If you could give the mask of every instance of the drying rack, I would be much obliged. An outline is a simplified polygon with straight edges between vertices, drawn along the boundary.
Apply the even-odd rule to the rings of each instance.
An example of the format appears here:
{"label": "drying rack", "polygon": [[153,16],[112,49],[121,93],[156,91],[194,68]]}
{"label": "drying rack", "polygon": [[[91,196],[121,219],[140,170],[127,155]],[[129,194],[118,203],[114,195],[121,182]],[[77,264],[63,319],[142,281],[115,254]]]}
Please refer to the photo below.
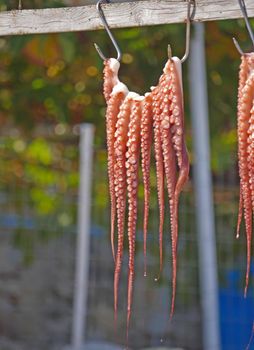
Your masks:
{"label": "drying rack", "polygon": [[[96,5],[84,5],[86,6],[43,9],[29,10],[17,10],[2,12],[0,14],[0,36],[13,35],[68,32],[104,29],[96,9]],[[186,16],[186,0],[146,0],[148,1],[114,2],[102,6],[110,28],[138,27],[156,25],[185,22]],[[206,21],[241,18],[242,15],[237,1],[229,0],[197,0],[194,21],[201,22]],[[245,2],[250,17],[254,16],[254,2],[251,0],[246,0]]]}
{"label": "drying rack", "polygon": [[[194,26],[189,63],[190,73],[191,95],[190,101],[195,155],[194,178],[197,213],[197,230],[198,234],[201,298],[203,325],[203,348],[207,350],[220,350],[220,339],[218,323],[218,295],[215,234],[210,162],[208,105],[204,43],[204,28],[200,22],[242,18],[242,14],[237,0],[195,0],[195,12],[193,18]],[[91,164],[93,144],[93,127],[84,125],[81,129],[81,152],[80,165],[81,181],[79,195],[79,208],[76,279],[76,288],[74,298],[73,343],[69,349],[76,350],[83,349],[85,323],[85,301],[87,293],[88,281],[90,218],[90,200]],[[87,31],[104,29],[94,3],[83,6],[58,8],[4,11],[0,12],[0,36]],[[110,28],[138,27],[176,23],[182,23],[186,21],[186,0],[157,0],[117,2],[113,0],[110,4],[103,4],[103,11]],[[254,17],[254,0],[245,0],[249,17]],[[83,184],[81,179],[85,179]]]}

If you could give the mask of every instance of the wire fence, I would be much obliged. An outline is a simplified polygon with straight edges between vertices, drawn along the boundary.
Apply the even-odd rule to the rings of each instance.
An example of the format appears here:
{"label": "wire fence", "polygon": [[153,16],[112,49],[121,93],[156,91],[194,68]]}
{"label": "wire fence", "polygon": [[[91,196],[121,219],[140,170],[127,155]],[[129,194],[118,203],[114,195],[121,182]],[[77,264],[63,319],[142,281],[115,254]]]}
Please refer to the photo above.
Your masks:
{"label": "wire fence", "polygon": [[[1,350],[45,349],[54,350],[62,349],[71,342],[71,333],[77,212],[78,170],[78,136],[76,130],[70,132],[58,126],[54,131],[38,132],[29,138],[16,132],[0,137],[0,346]],[[143,191],[141,186],[139,193],[139,219],[137,233],[136,275],[132,318],[129,339],[131,349],[143,349],[151,346],[192,350],[202,350],[202,321],[199,291],[197,237],[195,223],[195,203],[191,179],[181,197],[180,212],[180,233],[178,251],[178,280],[176,305],[173,320],[169,322],[169,314],[171,298],[171,264],[169,215],[166,215],[164,235],[164,269],[160,280],[156,281],[159,269],[158,222],[155,170],[151,168],[152,190],[148,240],[148,277],[143,277],[143,250],[142,223]],[[247,345],[253,321],[253,268],[248,299],[243,298],[246,259],[245,236],[242,230],[239,240],[235,239],[238,204],[238,179],[234,159],[229,159],[229,170],[214,174],[214,197],[215,205],[220,307],[220,325],[223,349],[237,350]],[[113,277],[114,267],[110,249],[109,230],[109,207],[105,150],[95,149],[94,158],[89,288],[86,339],[90,341],[108,342],[125,345],[128,253],[126,241],[122,276],[121,274],[118,325],[115,333],[113,318]]]}

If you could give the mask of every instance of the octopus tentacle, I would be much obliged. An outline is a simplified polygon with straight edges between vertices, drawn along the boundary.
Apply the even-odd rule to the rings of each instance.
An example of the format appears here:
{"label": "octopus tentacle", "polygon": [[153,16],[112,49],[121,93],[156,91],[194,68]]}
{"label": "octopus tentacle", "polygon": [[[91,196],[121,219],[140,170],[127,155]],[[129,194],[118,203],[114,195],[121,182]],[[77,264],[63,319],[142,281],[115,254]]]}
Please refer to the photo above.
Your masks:
{"label": "octopus tentacle", "polygon": [[115,85],[119,82],[118,77],[118,73],[120,66],[120,62],[113,58],[111,58],[104,61],[104,66],[103,75],[104,79],[103,88],[103,93],[107,104],[111,96],[112,91]]}
{"label": "octopus tentacle", "polygon": [[160,259],[159,278],[162,271],[163,261],[163,231],[165,211],[164,192],[164,167],[163,162],[162,143],[162,139],[160,127],[161,117],[161,102],[163,98],[162,93],[163,89],[166,88],[165,81],[165,73],[160,78],[159,83],[157,87],[152,88],[152,95],[153,103],[152,101],[153,113],[153,118],[154,140],[154,148],[156,168],[157,194],[158,192],[159,217],[159,251]]}
{"label": "octopus tentacle", "polygon": [[134,275],[134,266],[135,244],[135,236],[137,217],[137,202],[138,180],[138,167],[140,148],[140,135],[141,113],[141,101],[142,97],[138,97],[137,93],[133,97],[133,102],[130,115],[130,119],[128,135],[128,140],[127,144],[128,150],[126,154],[127,182],[128,204],[128,230],[129,252],[129,264],[128,287],[127,315],[127,339],[128,337],[128,332],[131,314],[132,298],[133,293]]}
{"label": "octopus tentacle", "polygon": [[172,102],[171,106],[173,122],[175,126],[175,131],[173,137],[173,143],[177,158],[178,164],[180,171],[183,165],[183,151],[185,154],[186,147],[184,144],[184,137],[183,133],[184,125],[183,100],[182,76],[181,67],[181,62],[179,58],[173,57],[169,63],[169,68],[171,72],[172,76]]}
{"label": "octopus tentacle", "polygon": [[248,132],[248,138],[247,140],[248,144],[247,148],[248,158],[247,156],[249,175],[249,179],[251,194],[252,207],[252,211],[254,211],[254,101],[253,99],[252,106],[250,113],[249,125]]}
{"label": "octopus tentacle", "polygon": [[[253,70],[254,68],[254,53],[248,53],[250,54],[246,54],[241,57],[241,62],[239,72],[239,77],[238,96],[238,106],[240,105],[244,87],[249,76]],[[242,221],[243,204],[242,191],[242,186],[240,181],[239,202],[238,216],[237,223],[237,233],[236,237],[239,238],[241,221]],[[240,118],[238,118],[238,127],[237,125],[238,133],[238,137],[239,135],[239,126]],[[238,146],[238,159],[240,159],[239,148]]]}
{"label": "octopus tentacle", "polygon": [[249,74],[249,65],[250,61],[247,56],[248,55],[245,55],[241,56],[241,62],[239,70],[239,77],[238,94],[238,104],[242,96],[242,92]]}
{"label": "octopus tentacle", "polygon": [[104,63],[104,68],[103,72],[104,80],[103,88],[103,92],[106,102],[108,102],[110,98],[111,93],[113,89],[113,81],[112,83],[113,77],[113,73],[111,69],[110,68],[109,60],[105,60]]}
{"label": "octopus tentacle", "polygon": [[120,107],[127,93],[124,89],[120,89],[113,91],[114,87],[121,85],[118,79],[118,72],[120,65],[118,61],[112,58],[105,61],[104,76],[104,85],[103,89],[105,98],[107,103],[106,118],[107,147],[108,153],[108,168],[109,188],[111,208],[111,234],[110,232],[111,240],[112,254],[115,262],[114,234],[116,211],[116,199],[114,185],[114,169],[115,159],[114,146],[115,136],[117,117]]}
{"label": "octopus tentacle", "polygon": [[125,167],[127,144],[127,138],[129,119],[130,112],[131,106],[131,101],[127,96],[120,108],[116,125],[115,142],[114,146],[115,148],[115,155],[114,180],[115,187],[117,214],[118,242],[116,260],[115,270],[114,277],[114,303],[115,321],[117,317],[118,295],[118,290],[120,274],[122,263],[123,252],[124,234],[125,215],[126,203],[126,167]]}
{"label": "octopus tentacle", "polygon": [[109,187],[111,207],[111,243],[113,256],[115,261],[114,238],[114,231],[116,211],[116,200],[114,184],[114,170],[115,158],[114,147],[116,127],[117,116],[121,105],[123,101],[124,97],[123,93],[119,91],[119,93],[112,95],[109,101],[106,113],[107,135],[108,164],[108,169]]}
{"label": "octopus tentacle", "polygon": [[240,229],[243,213],[243,202],[241,190],[241,186],[240,188],[239,199],[238,211],[237,228],[236,238],[238,239],[240,236]]}
{"label": "octopus tentacle", "polygon": [[[241,61],[239,73],[239,77],[238,96],[238,104],[239,106],[242,96],[243,89],[247,79],[249,72],[249,61],[248,56],[244,55],[241,57]],[[238,217],[237,222],[237,233],[236,237],[238,238],[240,233],[240,227],[242,219],[243,206],[243,202],[241,185],[240,184],[239,199]],[[239,117],[238,119],[238,131],[239,129]],[[238,151],[238,158],[240,158],[239,152],[239,148]]]}
{"label": "octopus tentacle", "polygon": [[244,216],[246,229],[247,247],[247,266],[246,273],[245,292],[246,296],[249,280],[251,249],[252,223],[252,204],[250,184],[250,179],[248,159],[248,129],[249,125],[250,113],[252,106],[253,102],[254,86],[254,73],[252,73],[247,80],[242,92],[242,96],[240,96],[238,106],[238,148],[240,184],[241,191],[243,202]]}
{"label": "octopus tentacle", "polygon": [[[169,93],[170,103],[170,113],[171,131],[172,145],[174,149],[179,169],[178,178],[173,188],[174,190],[174,197],[171,201],[171,224],[172,246],[172,258],[173,262],[172,281],[172,291],[171,314],[172,317],[174,309],[176,289],[177,261],[178,226],[178,215],[179,197],[188,178],[189,172],[189,163],[187,150],[184,138],[184,118],[183,95],[181,67],[181,62],[179,58],[175,57],[169,60],[164,69],[165,73],[171,76],[170,95]],[[173,196],[170,192],[169,195]]]}
{"label": "octopus tentacle", "polygon": [[[171,193],[172,195],[172,188],[171,184],[173,179],[171,177],[170,171],[171,169],[174,174],[175,164],[171,163],[169,167],[169,161],[172,154],[170,149],[170,145],[172,145],[170,132],[167,134],[167,121],[169,121],[169,117],[170,113],[169,108],[170,82],[171,76],[166,74],[165,70],[163,70],[163,73],[160,79],[157,87],[158,91],[159,99],[158,101],[159,105],[160,116],[158,119],[160,134],[160,139],[162,152],[163,166],[164,171],[166,176],[166,181],[169,199],[170,213],[170,222],[172,222],[171,217],[172,202],[170,198],[172,198]],[[163,257],[162,254],[162,238],[160,241],[160,274],[162,270]],[[172,165],[173,167],[170,169]]]}
{"label": "octopus tentacle", "polygon": [[[161,126],[162,144],[163,155],[165,174],[169,201],[170,215],[171,238],[172,246],[172,284],[172,298],[171,305],[174,305],[176,285],[176,264],[177,260],[176,249],[177,225],[177,204],[175,198],[175,190],[177,178],[177,174],[176,157],[175,152],[173,146],[172,140],[170,120],[170,113],[168,105],[165,105],[162,116]],[[170,308],[173,310],[173,307]]]}
{"label": "octopus tentacle", "polygon": [[147,263],[146,259],[147,241],[148,219],[149,213],[150,186],[150,166],[151,156],[152,134],[152,127],[153,123],[152,114],[152,99],[151,94],[146,94],[145,98],[142,104],[141,130],[141,150],[142,162],[141,160],[143,178],[144,190],[144,217],[143,222],[144,244],[144,276],[148,275],[147,274]]}

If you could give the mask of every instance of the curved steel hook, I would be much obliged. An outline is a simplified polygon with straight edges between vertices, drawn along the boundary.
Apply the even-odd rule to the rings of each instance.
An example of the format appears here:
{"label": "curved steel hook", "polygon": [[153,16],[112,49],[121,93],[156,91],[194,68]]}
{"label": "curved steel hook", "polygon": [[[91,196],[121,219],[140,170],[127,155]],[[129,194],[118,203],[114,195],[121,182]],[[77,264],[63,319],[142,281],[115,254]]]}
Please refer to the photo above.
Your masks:
{"label": "curved steel hook", "polygon": [[[248,17],[247,11],[244,0],[238,0],[240,6],[244,19],[249,35],[252,42],[254,48],[254,34],[250,25]],[[233,41],[238,51],[241,55],[243,55],[245,54],[241,48],[238,42],[234,37],[233,40]]]}
{"label": "curved steel hook", "polygon": [[[107,32],[109,37],[110,37],[111,41],[115,48],[117,53],[117,58],[115,58],[119,61],[121,60],[122,54],[120,49],[113,35],[110,30],[109,26],[107,22],[103,11],[101,7],[102,3],[104,2],[108,3],[111,1],[107,0],[99,0],[97,3],[96,7],[102,22],[104,27]],[[94,44],[94,45],[99,55],[103,60],[107,60],[106,56],[103,54],[99,46],[95,43]]]}
{"label": "curved steel hook", "polygon": [[[188,0],[187,18],[186,21],[186,44],[185,53],[181,60],[182,63],[186,61],[189,55],[190,49],[190,37],[191,21],[193,17],[195,10],[195,4],[196,6],[195,0]],[[191,14],[191,7],[193,4],[193,11]]]}
{"label": "curved steel hook", "polygon": [[[187,0],[188,4],[187,10],[186,27],[186,43],[184,56],[181,58],[181,62],[184,63],[187,59],[189,55],[190,49],[190,34],[191,22],[194,16],[195,12],[196,3],[195,0]],[[171,58],[172,56],[172,52],[171,47],[172,46],[168,45],[168,57]],[[191,14],[191,7],[193,4],[193,10]]]}

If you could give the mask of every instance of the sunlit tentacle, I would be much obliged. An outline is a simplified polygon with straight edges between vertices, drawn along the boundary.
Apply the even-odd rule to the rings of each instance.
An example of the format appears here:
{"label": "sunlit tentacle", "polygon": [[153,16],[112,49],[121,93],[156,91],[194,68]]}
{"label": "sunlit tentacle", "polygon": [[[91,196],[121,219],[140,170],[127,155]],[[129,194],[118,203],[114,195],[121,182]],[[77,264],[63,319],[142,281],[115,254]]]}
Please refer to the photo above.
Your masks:
{"label": "sunlit tentacle", "polygon": [[184,116],[183,95],[181,61],[176,57],[174,57],[168,61],[164,69],[165,74],[171,77],[169,98],[170,102],[170,113],[169,118],[171,125],[171,130],[172,144],[174,149],[179,170],[178,173],[178,177],[175,185],[174,194],[174,199],[172,200],[171,209],[173,213],[171,211],[172,249],[173,270],[172,273],[172,292],[171,315],[172,318],[174,309],[176,290],[177,262],[178,225],[178,217],[179,197],[188,178],[189,172],[189,161],[184,136]]}
{"label": "sunlit tentacle", "polygon": [[[176,256],[175,247],[175,236],[174,234],[177,223],[176,223],[174,215],[175,211],[175,196],[174,196],[176,180],[176,161],[175,152],[172,143],[172,134],[171,130],[170,123],[172,123],[172,113],[170,108],[172,97],[172,83],[171,72],[165,68],[169,65],[167,63],[164,70],[159,82],[158,86],[154,89],[153,93],[156,93],[158,91],[159,96],[158,103],[160,114],[160,121],[159,123],[160,127],[161,143],[163,158],[163,164],[165,172],[168,194],[169,199],[170,215],[171,238],[172,246],[172,271],[175,271]],[[160,274],[162,269],[162,240],[160,240]],[[172,295],[175,288],[175,281],[172,280]],[[172,278],[174,277],[174,273],[172,273]]]}
{"label": "sunlit tentacle", "polygon": [[144,244],[144,276],[148,275],[147,274],[147,263],[146,259],[147,253],[146,254],[147,248],[147,241],[148,221],[149,211],[150,189],[150,168],[151,156],[152,134],[153,119],[152,108],[152,99],[151,94],[146,94],[145,98],[143,101],[142,106],[141,129],[141,150],[142,162],[141,160],[143,178],[144,190],[144,217],[143,222]]}
{"label": "sunlit tentacle", "polygon": [[127,339],[128,337],[128,333],[131,314],[132,299],[133,295],[134,273],[135,240],[136,234],[137,212],[137,202],[138,180],[139,155],[140,153],[140,136],[141,114],[141,97],[133,96],[133,102],[131,110],[127,144],[128,150],[126,154],[127,182],[128,204],[128,230],[129,252],[129,263],[128,286],[127,315]]}
{"label": "sunlit tentacle", "polygon": [[116,125],[115,142],[114,146],[115,150],[114,182],[115,187],[117,214],[118,243],[117,250],[115,270],[114,279],[114,303],[115,321],[117,317],[118,297],[118,290],[120,274],[122,263],[123,254],[124,232],[125,220],[126,198],[127,183],[126,182],[126,167],[125,163],[126,161],[127,139],[129,121],[130,117],[130,113],[132,101],[130,98],[126,97],[123,103],[120,108],[120,112],[119,112]]}
{"label": "sunlit tentacle", "polygon": [[243,208],[243,203],[241,187],[240,185],[239,195],[239,199],[238,212],[237,225],[237,229],[236,238],[238,239],[240,236],[240,228],[242,220]]}
{"label": "sunlit tentacle", "polygon": [[118,72],[120,67],[120,63],[115,59],[111,58],[104,61],[104,66],[103,75],[104,79],[103,88],[103,92],[106,102],[108,102],[110,98],[110,96],[115,85],[119,82],[118,77]]}
{"label": "sunlit tentacle", "polygon": [[111,206],[111,240],[112,252],[115,260],[114,237],[114,231],[116,212],[116,200],[114,182],[114,171],[115,157],[114,148],[116,125],[117,117],[119,110],[124,98],[124,94],[120,91],[119,93],[112,95],[108,103],[108,106],[106,114],[107,134],[107,139],[108,161],[108,170],[109,186]]}
{"label": "sunlit tentacle", "polygon": [[[176,243],[178,226],[177,219],[178,219],[177,204],[175,198],[175,190],[177,178],[177,167],[175,151],[173,146],[172,139],[172,125],[170,125],[170,118],[171,114],[168,103],[165,103],[162,115],[161,125],[162,145],[164,165],[167,188],[169,201],[170,215],[171,240],[172,246],[172,293],[171,310],[173,310],[174,303],[175,299],[176,281],[176,270],[177,258]],[[164,97],[167,99],[167,96]]]}
{"label": "sunlit tentacle", "polygon": [[254,99],[252,102],[252,107],[250,113],[249,126],[248,131],[248,135],[247,144],[248,142],[247,150],[248,158],[247,156],[249,175],[249,181],[251,194],[252,208],[253,213],[254,211]]}
{"label": "sunlit tentacle", "polygon": [[181,61],[177,57],[173,57],[171,61],[172,75],[172,100],[171,107],[173,119],[173,125],[174,125],[172,138],[174,147],[176,152],[177,161],[179,169],[179,174],[176,186],[175,194],[177,203],[179,200],[179,196],[182,191],[184,186],[188,180],[189,172],[189,162],[187,149],[185,141],[184,128],[184,110],[183,93],[182,80]]}
{"label": "sunlit tentacle", "polygon": [[157,87],[152,87],[152,95],[153,103],[152,101],[153,113],[153,119],[154,141],[154,150],[156,166],[156,171],[157,191],[158,195],[159,215],[159,251],[160,259],[159,278],[162,271],[163,261],[163,232],[165,211],[164,192],[164,167],[163,162],[162,143],[160,126],[161,120],[161,102],[163,98],[162,93],[163,89],[166,88],[165,77],[164,73],[160,78],[159,82]]}
{"label": "sunlit tentacle", "polygon": [[250,112],[253,104],[254,90],[254,73],[252,73],[247,80],[245,85],[243,89],[242,95],[239,100],[238,107],[238,153],[239,169],[241,192],[243,200],[243,205],[245,224],[246,229],[247,249],[247,266],[246,273],[245,294],[246,296],[249,280],[250,265],[251,253],[251,247],[252,225],[252,205],[250,183],[250,177],[248,159],[248,133],[250,116]]}
{"label": "sunlit tentacle", "polygon": [[121,86],[118,77],[118,71],[120,66],[119,62],[115,59],[111,58],[104,62],[105,66],[104,71],[104,85],[103,89],[105,98],[107,103],[106,118],[107,149],[108,151],[108,170],[109,186],[111,209],[111,244],[113,257],[115,261],[114,235],[116,212],[116,200],[114,184],[114,170],[115,158],[114,147],[116,126],[117,116],[121,105],[127,93],[126,89],[115,89],[113,94],[113,88],[117,86]]}
{"label": "sunlit tentacle", "polygon": [[103,72],[104,80],[103,88],[103,92],[106,102],[108,102],[110,98],[111,93],[113,89],[113,73],[111,69],[110,68],[109,60],[105,60],[107,61],[104,61],[104,68]]}
{"label": "sunlit tentacle", "polygon": [[[241,63],[239,73],[239,77],[238,96],[238,104],[239,106],[242,96],[243,89],[249,74],[249,60],[246,55],[245,55],[241,57]],[[240,183],[239,200],[238,216],[237,223],[237,232],[236,236],[238,239],[240,232],[240,227],[242,219],[243,209],[243,202],[241,185]],[[239,117],[238,119],[238,131],[239,129]],[[238,151],[238,158],[240,158],[239,152],[239,148]]]}

